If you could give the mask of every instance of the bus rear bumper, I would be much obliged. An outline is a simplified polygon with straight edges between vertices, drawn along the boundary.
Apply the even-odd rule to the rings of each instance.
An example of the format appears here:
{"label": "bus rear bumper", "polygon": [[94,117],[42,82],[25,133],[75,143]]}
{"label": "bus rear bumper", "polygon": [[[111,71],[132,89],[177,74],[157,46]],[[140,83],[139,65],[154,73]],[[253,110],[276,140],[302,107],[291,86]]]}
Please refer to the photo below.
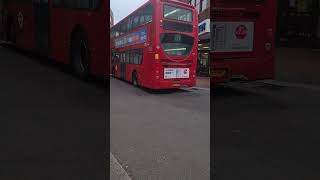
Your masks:
{"label": "bus rear bumper", "polygon": [[[242,58],[243,59],[238,59],[221,61],[220,63],[217,62],[212,64],[211,71],[211,83],[217,84],[226,82],[234,80],[247,81],[252,81],[264,79],[273,79],[274,77],[274,70],[273,61],[268,58],[263,59],[263,58],[259,59],[255,58],[248,59]],[[222,72],[224,73],[219,73]]]}
{"label": "bus rear bumper", "polygon": [[192,87],[196,86],[196,79],[190,79],[192,80],[188,79],[186,80],[180,79],[176,79],[174,80],[162,80],[157,83],[156,84],[155,89],[176,89],[183,88]]}

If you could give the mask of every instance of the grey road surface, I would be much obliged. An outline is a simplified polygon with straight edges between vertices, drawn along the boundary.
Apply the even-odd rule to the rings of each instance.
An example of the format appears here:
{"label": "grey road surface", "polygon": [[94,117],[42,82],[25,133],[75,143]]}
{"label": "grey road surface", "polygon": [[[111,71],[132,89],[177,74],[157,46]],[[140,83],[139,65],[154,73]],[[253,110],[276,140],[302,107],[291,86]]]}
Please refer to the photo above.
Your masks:
{"label": "grey road surface", "polygon": [[133,180],[209,180],[210,152],[210,92],[207,90],[187,90],[169,91],[153,92],[133,87],[132,85],[117,79],[111,79],[110,85],[111,125],[111,151]]}
{"label": "grey road surface", "polygon": [[0,80],[1,84],[0,103],[0,179],[7,180],[35,180],[39,179],[55,180],[106,179],[106,164],[105,159],[109,152],[105,153],[107,140],[106,135],[108,117],[107,108],[108,103],[105,88],[98,83],[86,83],[73,77],[70,73],[43,58],[37,58],[6,48],[0,47]]}
{"label": "grey road surface", "polygon": [[320,179],[320,133],[319,129],[320,125],[320,89],[314,88],[311,89],[298,87],[300,88],[282,86],[266,85],[262,83],[248,84],[225,87],[213,89],[212,105],[213,119],[211,132],[212,134],[212,140],[215,151],[213,156],[216,176],[212,177],[216,180],[283,180]]}

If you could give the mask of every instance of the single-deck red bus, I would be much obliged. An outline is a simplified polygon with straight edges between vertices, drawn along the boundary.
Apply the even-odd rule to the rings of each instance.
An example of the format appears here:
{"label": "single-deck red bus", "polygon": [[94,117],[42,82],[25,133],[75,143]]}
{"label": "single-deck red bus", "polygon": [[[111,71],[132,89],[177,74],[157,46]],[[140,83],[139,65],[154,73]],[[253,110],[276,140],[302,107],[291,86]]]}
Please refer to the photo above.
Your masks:
{"label": "single-deck red bus", "polygon": [[112,49],[111,72],[116,77],[131,82],[135,85],[151,89],[166,89],[195,86],[196,82],[196,72],[198,41],[198,16],[195,8],[187,4],[175,1],[165,0],[149,0],[149,1],[111,28]]}
{"label": "single-deck red bus", "polygon": [[106,0],[0,0],[2,5],[0,11],[1,23],[0,25],[2,34],[1,38],[5,41],[13,43],[17,48],[33,52],[50,58],[65,64],[71,64],[78,75],[82,77],[86,77],[90,74],[98,76],[106,76],[109,74],[108,59],[107,55],[109,42],[108,29],[109,11]]}
{"label": "single-deck red bus", "polygon": [[277,4],[277,0],[213,0],[211,11],[211,36],[210,71],[212,83],[228,82],[230,80],[246,80],[251,81],[255,80],[270,79],[274,78],[274,57],[276,24]]}

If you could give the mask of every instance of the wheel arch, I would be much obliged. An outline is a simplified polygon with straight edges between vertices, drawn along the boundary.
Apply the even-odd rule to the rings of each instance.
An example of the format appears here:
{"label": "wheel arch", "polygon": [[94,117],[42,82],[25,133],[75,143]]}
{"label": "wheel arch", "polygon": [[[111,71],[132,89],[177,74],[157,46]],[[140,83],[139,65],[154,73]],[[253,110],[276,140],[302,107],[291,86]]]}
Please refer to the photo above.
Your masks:
{"label": "wheel arch", "polygon": [[[76,37],[77,39],[77,35],[80,34],[85,38],[87,42],[87,46],[90,47],[89,45],[89,41],[88,34],[85,27],[84,26],[80,24],[76,24],[72,29],[71,33],[70,34],[70,41],[69,39],[70,45],[69,43],[70,51],[69,49],[70,58],[68,62],[70,64],[71,64],[73,59],[72,56],[72,44],[75,39]],[[88,48],[88,49],[90,53],[90,48]]]}

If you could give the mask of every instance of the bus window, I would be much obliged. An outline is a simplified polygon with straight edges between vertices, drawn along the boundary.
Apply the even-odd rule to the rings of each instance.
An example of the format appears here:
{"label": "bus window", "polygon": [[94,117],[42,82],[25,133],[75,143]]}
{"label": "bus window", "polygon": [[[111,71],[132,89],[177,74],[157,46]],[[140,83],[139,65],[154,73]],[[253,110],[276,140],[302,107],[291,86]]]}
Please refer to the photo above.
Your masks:
{"label": "bus window", "polygon": [[188,55],[191,51],[193,47],[194,43],[194,38],[186,35],[171,33],[163,33],[165,34],[161,34],[161,41],[164,51],[167,55],[171,55],[184,56]]}
{"label": "bus window", "polygon": [[172,6],[166,5],[164,5],[164,17],[170,19],[182,21],[188,22],[192,22],[192,11],[190,10],[185,9]]}

